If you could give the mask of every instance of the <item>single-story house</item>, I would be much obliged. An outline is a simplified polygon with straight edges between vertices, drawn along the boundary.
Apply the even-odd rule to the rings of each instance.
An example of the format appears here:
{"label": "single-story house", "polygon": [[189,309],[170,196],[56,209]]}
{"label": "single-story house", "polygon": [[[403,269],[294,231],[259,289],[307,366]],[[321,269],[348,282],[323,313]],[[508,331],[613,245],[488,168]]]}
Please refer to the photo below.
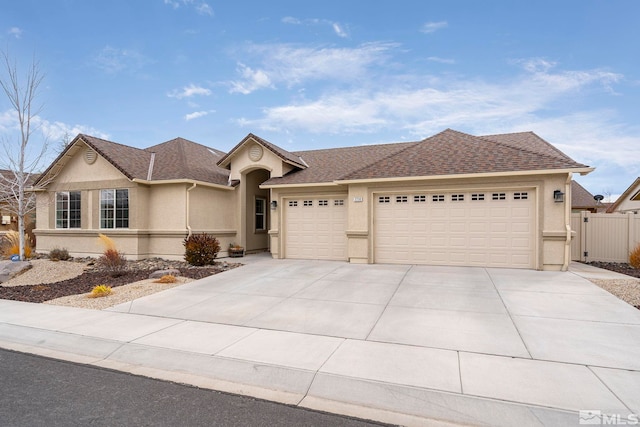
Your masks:
{"label": "single-story house", "polygon": [[476,136],[448,129],[421,141],[290,152],[250,133],[227,153],[179,138],[143,150],[82,134],[77,136],[43,174],[38,188],[37,230],[38,252],[64,246],[73,255],[97,256],[102,249],[95,243],[98,232],[110,235],[129,258],[161,257],[180,260],[185,252],[181,241],[190,233],[211,233],[220,240],[224,257],[231,242],[244,246],[247,251],[269,251],[274,258],[291,258],[341,260],[356,263],[397,263],[504,267],[565,271],[570,260],[571,181],[573,173],[586,174],[594,169],[573,160],[532,132]]}
{"label": "single-story house", "polygon": [[637,214],[640,210],[640,177],[637,177],[634,181],[612,205],[607,209],[607,213],[627,213],[629,212]]}

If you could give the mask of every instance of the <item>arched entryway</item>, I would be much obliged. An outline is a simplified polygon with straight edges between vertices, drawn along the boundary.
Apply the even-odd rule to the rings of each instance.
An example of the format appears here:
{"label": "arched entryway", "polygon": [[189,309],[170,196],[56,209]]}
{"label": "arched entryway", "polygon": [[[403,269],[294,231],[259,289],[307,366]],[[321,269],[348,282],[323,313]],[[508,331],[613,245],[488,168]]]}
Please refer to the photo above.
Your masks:
{"label": "arched entryway", "polygon": [[269,251],[269,217],[270,211],[269,207],[270,199],[269,200],[270,190],[260,189],[259,186],[270,178],[270,171],[263,169],[255,169],[242,174],[242,178],[244,199],[243,202],[244,207],[243,226],[245,240],[244,245],[248,252]]}

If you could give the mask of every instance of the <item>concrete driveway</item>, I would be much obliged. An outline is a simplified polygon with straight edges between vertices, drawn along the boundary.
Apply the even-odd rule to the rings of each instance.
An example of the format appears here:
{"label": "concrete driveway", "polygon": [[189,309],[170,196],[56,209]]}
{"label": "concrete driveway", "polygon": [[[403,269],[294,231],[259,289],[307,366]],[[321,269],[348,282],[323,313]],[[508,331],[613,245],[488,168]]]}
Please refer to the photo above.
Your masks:
{"label": "concrete driveway", "polygon": [[276,260],[256,255],[243,267],[127,303],[102,312],[0,301],[0,345],[148,375],[256,396],[319,409],[404,424],[455,423],[478,425],[574,425],[598,415],[596,411],[623,418],[640,413],[640,359],[636,353],[640,335],[640,312],[589,282],[583,276],[615,277],[614,273],[579,265],[567,273],[485,268],[390,265],[355,265],[339,262]]}

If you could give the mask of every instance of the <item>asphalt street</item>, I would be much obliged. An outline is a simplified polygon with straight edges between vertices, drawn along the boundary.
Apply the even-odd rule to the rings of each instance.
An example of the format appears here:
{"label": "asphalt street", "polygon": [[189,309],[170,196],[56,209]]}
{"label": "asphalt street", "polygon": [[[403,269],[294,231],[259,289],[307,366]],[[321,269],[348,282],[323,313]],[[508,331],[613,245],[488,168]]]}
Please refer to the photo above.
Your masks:
{"label": "asphalt street", "polygon": [[379,426],[382,424],[363,421],[250,398],[136,376],[93,366],[83,365],[0,349],[0,425],[7,426],[185,426],[340,426],[352,427]]}

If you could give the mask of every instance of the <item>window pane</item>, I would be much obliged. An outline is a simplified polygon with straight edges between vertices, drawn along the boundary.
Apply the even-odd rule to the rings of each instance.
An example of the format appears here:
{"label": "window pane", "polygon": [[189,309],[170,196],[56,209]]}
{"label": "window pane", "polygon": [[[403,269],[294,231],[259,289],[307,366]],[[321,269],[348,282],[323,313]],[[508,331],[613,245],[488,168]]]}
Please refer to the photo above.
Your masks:
{"label": "window pane", "polygon": [[114,228],[114,190],[101,190],[100,195],[100,228]]}
{"label": "window pane", "polygon": [[115,220],[116,218],[115,227],[118,228],[128,228],[129,224],[129,210],[128,189],[120,189],[116,191],[116,205]]}
{"label": "window pane", "polygon": [[265,213],[266,205],[266,199],[255,198],[255,231],[261,231],[266,229]]}
{"label": "window pane", "polygon": [[68,228],[68,213],[69,199],[68,193],[64,192],[56,193],[56,228]]}

